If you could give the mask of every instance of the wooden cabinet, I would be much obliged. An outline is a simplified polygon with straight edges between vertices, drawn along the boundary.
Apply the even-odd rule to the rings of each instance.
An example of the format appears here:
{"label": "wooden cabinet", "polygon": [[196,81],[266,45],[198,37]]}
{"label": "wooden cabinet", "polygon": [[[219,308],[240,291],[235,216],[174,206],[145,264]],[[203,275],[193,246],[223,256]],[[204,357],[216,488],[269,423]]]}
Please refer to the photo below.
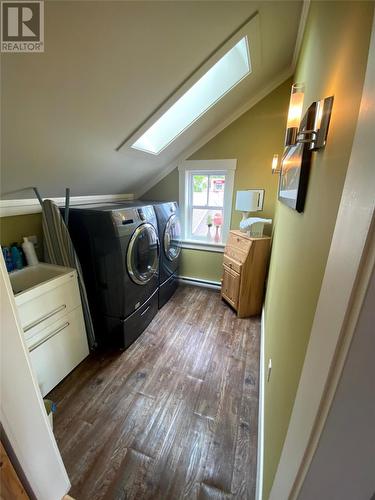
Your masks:
{"label": "wooden cabinet", "polygon": [[3,500],[28,500],[29,498],[24,489],[18,476],[6,451],[4,448],[2,443],[0,443],[0,498]]}
{"label": "wooden cabinet", "polygon": [[240,284],[240,275],[234,271],[233,271],[225,265],[224,265],[222,285],[222,296],[233,306],[231,307],[237,308],[238,303],[238,299]]}
{"label": "wooden cabinet", "polygon": [[227,244],[224,251],[223,268],[223,275],[221,291],[221,297],[236,310],[239,317],[247,317],[260,314],[263,302],[264,286],[269,254],[270,244],[270,237],[252,238],[239,231],[230,231]]}

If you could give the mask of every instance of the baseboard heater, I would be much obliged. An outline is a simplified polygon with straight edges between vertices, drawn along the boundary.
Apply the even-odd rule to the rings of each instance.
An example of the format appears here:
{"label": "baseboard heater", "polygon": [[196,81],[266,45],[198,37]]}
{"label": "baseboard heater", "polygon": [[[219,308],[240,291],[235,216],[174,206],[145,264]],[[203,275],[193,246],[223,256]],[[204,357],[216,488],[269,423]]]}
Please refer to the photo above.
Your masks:
{"label": "baseboard heater", "polygon": [[178,276],[178,281],[182,284],[188,284],[201,287],[214,289],[216,290],[220,290],[221,286],[220,282],[208,280],[204,280],[196,278],[183,276]]}

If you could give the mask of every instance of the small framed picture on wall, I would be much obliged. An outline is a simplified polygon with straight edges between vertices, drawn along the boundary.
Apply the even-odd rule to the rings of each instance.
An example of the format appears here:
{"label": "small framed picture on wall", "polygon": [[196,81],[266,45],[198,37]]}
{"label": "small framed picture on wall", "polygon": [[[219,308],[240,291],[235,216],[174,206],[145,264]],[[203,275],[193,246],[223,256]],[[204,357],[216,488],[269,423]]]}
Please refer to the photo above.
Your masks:
{"label": "small framed picture on wall", "polygon": [[309,169],[312,152],[302,143],[298,143],[289,147],[284,154],[281,164],[281,169],[279,187],[278,199],[291,208],[299,212],[303,212],[306,196],[309,173]]}
{"label": "small framed picture on wall", "polygon": [[312,152],[309,142],[304,139],[304,134],[309,134],[313,130],[316,108],[316,103],[313,103],[306,112],[300,126],[299,132],[302,136],[302,138],[297,137],[296,143],[286,148],[281,163],[281,167],[279,187],[278,199],[285,204],[298,212],[303,212],[305,203]]}

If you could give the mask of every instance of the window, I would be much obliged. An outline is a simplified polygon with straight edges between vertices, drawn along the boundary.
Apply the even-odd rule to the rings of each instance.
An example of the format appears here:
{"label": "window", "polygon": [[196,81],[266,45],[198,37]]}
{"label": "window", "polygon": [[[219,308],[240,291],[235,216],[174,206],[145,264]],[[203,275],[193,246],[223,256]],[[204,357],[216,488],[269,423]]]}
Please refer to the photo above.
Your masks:
{"label": "window", "polygon": [[183,238],[186,247],[216,247],[222,249],[225,244],[230,227],[234,174],[236,166],[236,160],[207,160],[205,161],[186,161],[179,166],[180,184],[180,197],[181,215],[183,230]]}
{"label": "window", "polygon": [[190,238],[203,241],[214,241],[217,243],[222,243],[222,233],[224,200],[225,182],[225,174],[220,173],[208,174],[201,172],[195,173],[191,171],[190,178],[190,190],[192,198],[191,203],[191,214],[189,227],[188,229]]}
{"label": "window", "polygon": [[251,73],[251,68],[247,36],[244,36],[191,87],[140,137],[133,143],[131,147],[145,152],[157,155],[190,126],[203,114],[244,78]]}

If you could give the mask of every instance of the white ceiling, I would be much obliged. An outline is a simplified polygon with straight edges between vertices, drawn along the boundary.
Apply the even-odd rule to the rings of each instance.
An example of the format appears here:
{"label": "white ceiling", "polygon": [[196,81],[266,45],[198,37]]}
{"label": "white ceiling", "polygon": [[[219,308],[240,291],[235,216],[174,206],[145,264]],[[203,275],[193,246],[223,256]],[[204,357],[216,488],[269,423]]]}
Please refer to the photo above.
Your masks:
{"label": "white ceiling", "polygon": [[[222,123],[226,121],[275,81],[290,70],[297,35],[302,4],[297,1],[248,1],[137,2],[115,1],[74,2],[66,1],[46,1],[45,6],[45,52],[41,54],[1,54],[2,154],[1,177],[3,198],[30,197],[30,191],[21,191],[28,186],[38,186],[43,196],[61,196],[65,187],[71,187],[73,195],[106,194],[141,192],[168,167],[191,152]],[[148,119],[147,125],[156,119],[150,117],[202,64],[219,47],[251,16],[257,12],[258,47],[254,59],[256,63],[253,72],[157,157],[131,149],[128,142],[117,152],[117,147],[134,133]]]}

